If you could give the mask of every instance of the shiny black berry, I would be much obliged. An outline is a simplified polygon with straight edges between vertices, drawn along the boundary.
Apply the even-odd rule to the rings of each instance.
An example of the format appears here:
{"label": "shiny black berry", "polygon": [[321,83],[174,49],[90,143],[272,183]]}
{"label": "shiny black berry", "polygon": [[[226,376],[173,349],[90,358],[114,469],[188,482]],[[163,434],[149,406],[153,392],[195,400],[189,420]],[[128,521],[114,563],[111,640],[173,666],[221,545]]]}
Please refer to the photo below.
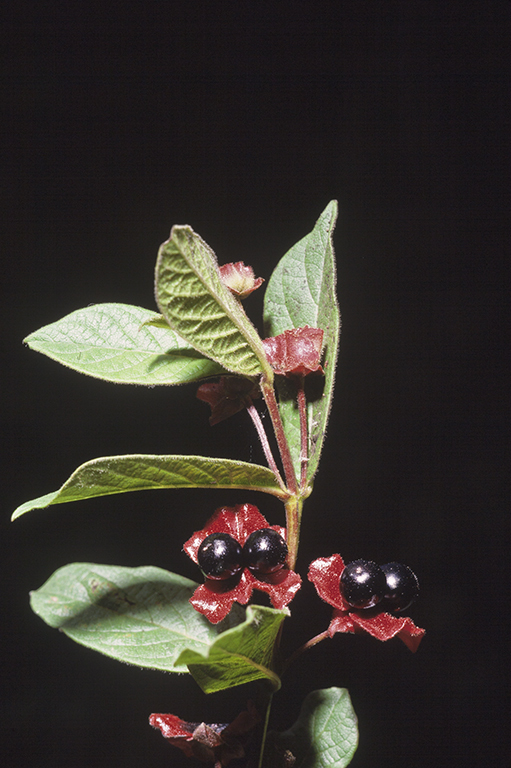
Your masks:
{"label": "shiny black berry", "polygon": [[385,575],[379,566],[374,562],[361,559],[350,562],[344,569],[341,575],[340,582],[340,586],[341,592],[348,604],[355,608],[362,609],[373,607],[383,598],[386,590],[386,580]]}
{"label": "shiny black berry", "polygon": [[407,566],[397,562],[393,562],[380,566],[386,577],[387,588],[384,596],[385,600],[385,609],[392,611],[399,612],[406,610],[417,598],[419,594],[419,583],[417,578],[413,571]]}
{"label": "shiny black berry", "polygon": [[241,545],[227,533],[218,532],[208,535],[202,542],[198,550],[197,557],[198,563],[203,572],[208,578],[216,580],[224,580],[238,573],[243,567]]}
{"label": "shiny black berry", "polygon": [[244,563],[252,572],[263,574],[268,574],[280,570],[284,565],[288,552],[287,546],[283,538],[274,530],[270,528],[264,528],[250,534],[245,543],[243,549],[243,557]]}

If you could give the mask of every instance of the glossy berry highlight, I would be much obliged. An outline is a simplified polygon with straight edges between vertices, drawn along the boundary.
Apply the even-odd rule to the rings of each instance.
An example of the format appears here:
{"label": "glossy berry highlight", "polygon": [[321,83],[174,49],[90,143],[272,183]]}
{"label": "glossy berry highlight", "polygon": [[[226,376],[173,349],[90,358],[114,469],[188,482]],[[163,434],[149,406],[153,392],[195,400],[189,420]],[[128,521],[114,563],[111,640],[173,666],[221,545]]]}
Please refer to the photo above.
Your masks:
{"label": "glossy berry highlight", "polygon": [[261,574],[268,574],[273,573],[279,570],[284,566],[288,553],[288,549],[286,543],[279,533],[270,528],[264,528],[253,532],[248,537],[243,548],[243,560],[245,565],[253,572]]}
{"label": "glossy berry highlight", "polygon": [[372,607],[381,601],[385,594],[387,587],[385,575],[380,567],[372,561],[360,559],[347,564],[340,577],[340,590],[347,603],[354,608],[363,609]]}
{"label": "glossy berry highlight", "polygon": [[419,582],[414,572],[406,565],[396,562],[391,562],[381,566],[381,568],[385,575],[387,586],[384,597],[386,609],[395,612],[400,612],[405,610],[419,597]]}
{"label": "glossy berry highlight", "polygon": [[197,553],[197,561],[201,569],[207,578],[215,580],[223,580],[227,579],[241,571],[243,567],[242,550],[241,545],[232,537],[226,533],[219,532],[208,535],[202,542]]}

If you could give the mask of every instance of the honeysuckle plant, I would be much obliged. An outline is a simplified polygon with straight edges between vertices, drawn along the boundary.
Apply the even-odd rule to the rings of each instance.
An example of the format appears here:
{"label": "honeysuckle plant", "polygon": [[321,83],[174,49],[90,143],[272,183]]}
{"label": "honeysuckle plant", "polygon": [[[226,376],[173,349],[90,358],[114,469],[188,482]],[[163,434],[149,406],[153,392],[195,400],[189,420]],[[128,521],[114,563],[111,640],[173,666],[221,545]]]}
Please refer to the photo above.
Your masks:
{"label": "honeysuckle plant", "polygon": [[[231,723],[204,723],[199,712],[195,722],[183,721],[178,713],[150,714],[150,724],[190,759],[214,766],[340,768],[349,764],[358,745],[357,721],[347,690],[337,687],[313,691],[306,698],[297,721],[282,733],[269,730],[271,701],[288,669],[309,648],[344,632],[366,632],[383,642],[396,636],[415,652],[425,632],[402,614],[419,591],[415,575],[405,566],[357,561],[346,567],[340,555],[327,552],[301,576],[296,570],[303,505],[313,490],[332,401],[340,328],[332,237],[338,205],[332,200],[322,213],[313,230],[284,255],[265,285],[263,339],[245,313],[243,301],[264,282],[243,261],[220,266],[211,248],[188,226],[175,226],[159,250],[155,273],[155,310],[115,303],[88,306],[34,332],[25,340],[29,347],[77,371],[110,382],[150,386],[199,383],[197,397],[209,405],[211,426],[247,410],[261,443],[267,465],[196,455],[123,455],[103,457],[81,464],[59,489],[20,505],[13,514],[13,520],[34,509],[95,497],[151,489],[212,488],[210,517],[182,545],[197,567],[198,584],[175,573],[151,566],[131,568],[77,562],[58,569],[31,597],[31,608],[50,626],[57,627],[75,641],[121,661],[173,673],[188,673],[207,695],[256,681],[261,691]],[[333,610],[329,626],[284,658],[280,641],[306,576]],[[270,519],[264,504],[264,493],[283,502],[283,519]],[[238,490],[240,499],[234,507],[222,506],[222,489]],[[260,509],[242,498],[246,490],[261,493]],[[260,411],[265,405],[269,416],[264,426]]]}

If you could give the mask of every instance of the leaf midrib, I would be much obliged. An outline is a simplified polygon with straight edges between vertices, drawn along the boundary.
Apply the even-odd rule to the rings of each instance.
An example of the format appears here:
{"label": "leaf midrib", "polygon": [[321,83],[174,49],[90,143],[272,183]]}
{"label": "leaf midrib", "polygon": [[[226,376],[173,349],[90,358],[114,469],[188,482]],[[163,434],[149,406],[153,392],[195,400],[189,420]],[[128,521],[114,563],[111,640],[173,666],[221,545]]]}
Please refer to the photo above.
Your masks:
{"label": "leaf midrib", "polygon": [[[254,357],[258,362],[261,369],[264,370],[260,356],[254,349],[252,345],[255,340],[258,336],[257,332],[253,326],[249,330],[250,342],[247,338],[246,333],[247,329],[242,327],[237,316],[239,309],[234,302],[237,300],[231,298],[227,288],[222,285],[219,273],[213,276],[213,280],[217,279],[220,284],[215,285],[213,295],[206,281],[206,277],[203,278],[201,274],[192,265],[176,240],[172,240],[172,231],[171,237],[168,243],[173,242],[180,256],[185,262],[190,270],[200,282],[206,292],[216,303],[220,305],[242,339],[237,345],[238,351],[244,347],[249,347],[248,358]],[[177,333],[172,324],[160,305],[160,287],[157,292],[157,303],[160,310],[172,329]],[[199,254],[199,259],[203,268],[207,271],[207,266],[204,262],[203,254]],[[191,297],[181,299],[189,302]],[[247,317],[247,321],[248,327],[252,325]],[[170,296],[169,291],[165,288],[165,293]],[[201,350],[200,351],[208,356],[208,352]],[[170,267],[165,268],[171,273]],[[193,252],[193,248],[191,245],[189,249]],[[213,251],[213,259],[216,258]],[[204,243],[206,249],[209,247]],[[246,358],[247,354],[243,356]]]}
{"label": "leaf midrib", "polygon": [[[220,305],[231,321],[236,327],[238,332],[242,332],[233,314],[233,306],[229,300],[231,295],[222,291],[223,285],[219,273],[212,276],[214,281],[216,277],[221,285],[215,285],[215,293],[212,295],[216,302]],[[206,278],[203,278],[201,273],[196,270],[175,240],[177,250],[195,276],[201,283],[204,289],[206,295],[212,296],[210,289],[206,282]],[[207,270],[207,266],[203,260],[203,254],[198,254],[201,261],[201,266]],[[189,301],[191,297],[182,297]],[[193,246],[190,246],[190,249],[193,253]],[[205,247],[209,247],[204,243]],[[226,292],[229,290],[225,288]]]}
{"label": "leaf midrib", "polygon": [[[230,651],[218,645],[216,649],[213,644],[210,647],[210,652],[204,656],[204,664],[215,664],[215,658],[209,658],[219,651],[228,657],[243,661],[249,666],[257,670],[274,682],[278,689],[280,686],[280,679],[277,674],[262,664],[260,664],[241,653]],[[199,665],[201,662],[190,662],[190,666]]]}

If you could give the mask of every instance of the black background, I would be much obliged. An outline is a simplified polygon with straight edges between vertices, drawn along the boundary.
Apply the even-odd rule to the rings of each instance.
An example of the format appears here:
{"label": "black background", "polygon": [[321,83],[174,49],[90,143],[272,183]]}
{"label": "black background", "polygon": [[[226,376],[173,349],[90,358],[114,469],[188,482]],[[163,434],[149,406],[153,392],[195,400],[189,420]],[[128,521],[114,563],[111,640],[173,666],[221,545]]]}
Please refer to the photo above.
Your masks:
{"label": "black background", "polygon": [[[56,568],[73,561],[160,566],[197,579],[196,569],[181,551],[182,543],[218,505],[253,500],[273,522],[282,522],[279,504],[260,495],[173,491],[106,498],[33,512],[11,525],[8,516],[19,503],[57,488],[82,461],[105,454],[194,452],[263,462],[245,414],[210,429],[205,406],[195,401],[195,387],[145,389],[112,385],[78,375],[21,346],[29,332],[90,303],[116,301],[154,308],[152,274],[157,249],[174,223],[190,223],[216,251],[221,263],[242,259],[266,278],[285,251],[310,230],[330,198],[339,199],[340,215],[335,237],[343,328],[335,405],[314,494],[306,506],[299,566],[303,573],[310,559],[337,551],[347,559],[402,560],[419,574],[423,597],[410,614],[428,633],[416,656],[396,640],[383,645],[368,637],[339,636],[319,646],[290,674],[274,705],[274,727],[289,727],[308,691],[332,685],[348,686],[360,721],[361,741],[354,768],[509,768],[509,464],[507,380],[508,338],[506,269],[509,257],[509,2],[265,2],[189,2],[90,2],[18,3],[3,11],[1,47],[4,126],[2,188],[2,381],[4,461],[2,505],[2,746],[5,765],[101,768],[182,765],[187,761],[146,724],[150,712],[172,712],[190,720],[229,721],[246,702],[246,688],[205,698],[192,680],[121,665],[81,647],[46,626],[28,609],[28,590],[39,587]],[[330,611],[304,586],[285,638],[289,650],[326,626]],[[260,315],[262,297],[255,294],[246,306],[255,321]]]}

